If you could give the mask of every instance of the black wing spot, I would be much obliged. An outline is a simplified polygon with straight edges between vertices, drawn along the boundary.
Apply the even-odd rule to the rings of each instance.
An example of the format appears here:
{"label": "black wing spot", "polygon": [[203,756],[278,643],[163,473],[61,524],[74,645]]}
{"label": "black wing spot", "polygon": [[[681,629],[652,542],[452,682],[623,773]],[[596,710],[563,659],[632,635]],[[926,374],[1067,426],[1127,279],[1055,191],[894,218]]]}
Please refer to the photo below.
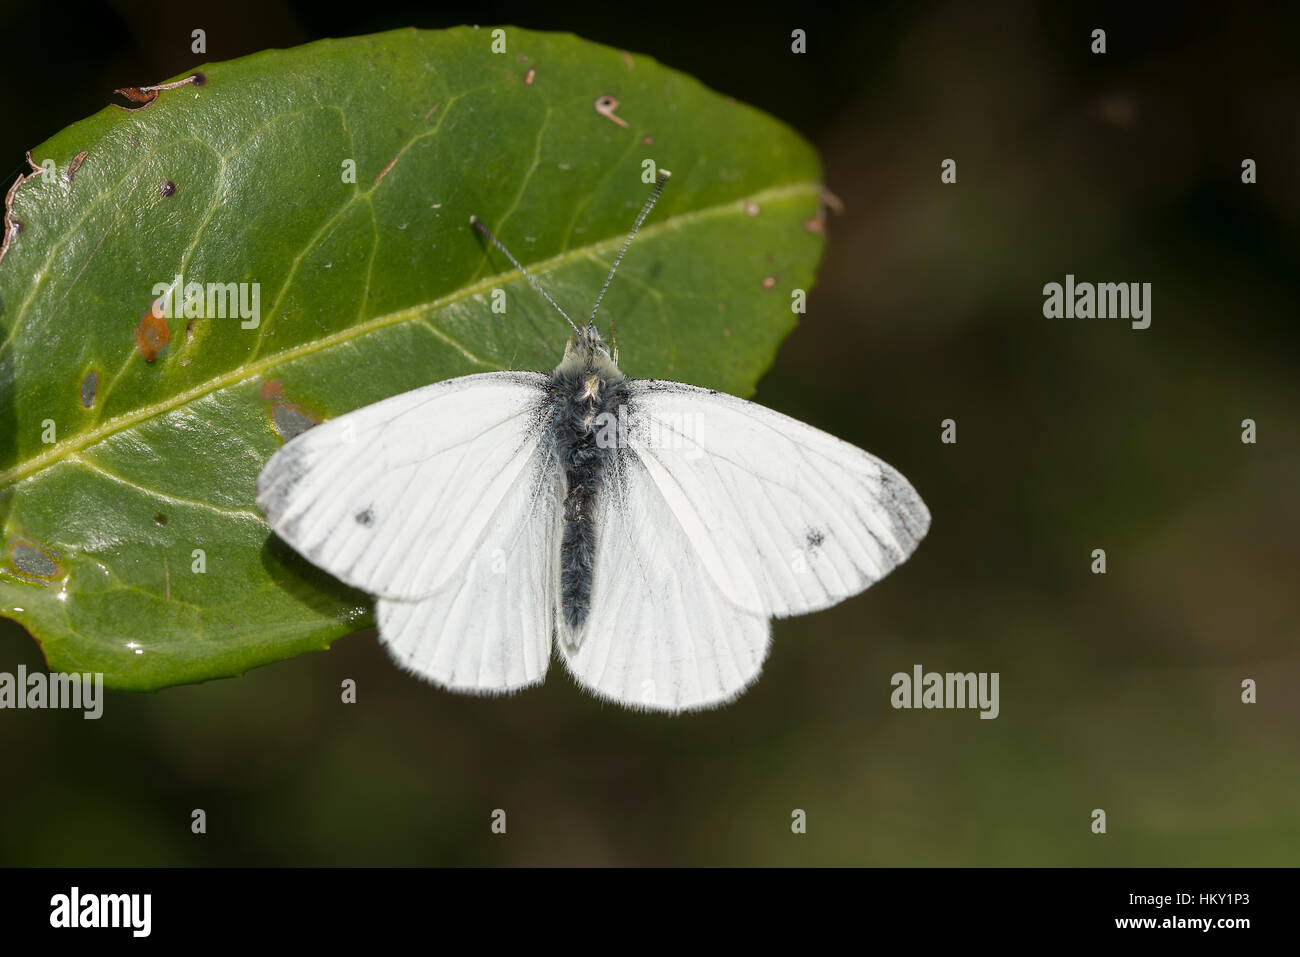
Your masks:
{"label": "black wing spot", "polygon": [[373,508],[367,507],[366,509],[356,514],[355,519],[357,523],[365,527],[370,527],[374,524],[375,518],[375,514]]}
{"label": "black wing spot", "polygon": [[806,543],[809,550],[815,550],[823,544],[825,539],[823,533],[817,529],[809,529],[806,533]]}

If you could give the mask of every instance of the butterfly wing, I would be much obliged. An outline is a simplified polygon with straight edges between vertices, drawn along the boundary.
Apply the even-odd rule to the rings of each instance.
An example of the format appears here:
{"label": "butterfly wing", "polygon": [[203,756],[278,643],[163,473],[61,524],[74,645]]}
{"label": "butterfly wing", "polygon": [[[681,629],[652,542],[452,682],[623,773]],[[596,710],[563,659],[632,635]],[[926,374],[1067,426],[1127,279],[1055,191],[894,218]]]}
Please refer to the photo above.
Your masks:
{"label": "butterfly wing", "polygon": [[638,455],[707,572],[728,599],[742,609],[771,617],[797,615],[829,607],[871,586],[908,558],[928,529],[931,515],[919,495],[897,470],[863,450],[793,418],[727,394],[660,380],[634,380],[630,387],[627,444]]}
{"label": "butterfly wing", "polygon": [[628,707],[650,710],[682,711],[719,705],[736,696],[756,679],[768,649],[769,623],[765,616],[744,611],[728,601],[706,571],[698,554],[637,453],[625,448],[613,455],[597,500],[596,545],[590,609],[583,630],[559,643],[563,657],[575,680],[594,693]]}
{"label": "butterfly wing", "polygon": [[545,678],[551,652],[553,617],[557,601],[556,559],[558,554],[560,473],[553,446],[541,445],[497,507],[495,516],[460,573],[433,595],[412,602],[380,598],[375,609],[381,639],[396,663],[449,690],[478,693],[503,693],[539,683]]}
{"label": "butterfly wing", "polygon": [[503,506],[517,506],[521,476],[537,472],[536,452],[545,428],[547,377],[538,373],[496,372],[446,380],[383,400],[309,429],[277,450],[258,477],[257,500],[274,531],[306,558],[343,581],[380,598],[413,601],[438,593],[463,572],[491,524],[502,521]]}
{"label": "butterfly wing", "polygon": [[729,395],[671,382],[632,380],[627,431],[601,489],[590,610],[584,631],[560,645],[567,665],[581,685],[631,707],[676,711],[715,706],[735,697],[756,678],[768,651],[769,619],[826,608],[879,580],[912,552],[929,527],[929,512],[913,488],[896,470],[867,453],[799,421]]}

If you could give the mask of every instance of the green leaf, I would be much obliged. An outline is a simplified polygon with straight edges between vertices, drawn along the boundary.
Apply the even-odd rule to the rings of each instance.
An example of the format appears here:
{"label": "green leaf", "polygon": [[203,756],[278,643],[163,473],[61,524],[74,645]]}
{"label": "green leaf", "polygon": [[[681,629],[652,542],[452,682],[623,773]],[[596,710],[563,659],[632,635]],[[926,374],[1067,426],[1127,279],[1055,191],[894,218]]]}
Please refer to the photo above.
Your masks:
{"label": "green leaf", "polygon": [[[25,624],[55,670],[101,671],[110,687],[148,689],[218,677],[312,650],[371,624],[370,600],[307,564],[271,535],[253,502],[255,477],[284,434],[436,379],[501,368],[552,369],[561,356],[568,326],[467,223],[471,212],[483,219],[571,312],[584,316],[644,196],[643,160],[675,174],[606,297],[601,316],[614,316],[623,370],[749,394],[793,324],[792,289],[809,289],[821,251],[819,160],[790,128],[650,60],[561,35],[505,28],[506,53],[493,53],[493,30],[462,28],[443,32],[401,31],[263,53],[201,68],[201,83],[180,83],[138,110],[111,105],[32,150],[35,172],[11,193],[12,236],[0,265],[0,510],[3,521],[0,612]],[[179,273],[187,284],[258,284],[258,323],[214,315],[143,322],[157,295]],[[497,292],[504,292],[505,313],[492,311]]]}

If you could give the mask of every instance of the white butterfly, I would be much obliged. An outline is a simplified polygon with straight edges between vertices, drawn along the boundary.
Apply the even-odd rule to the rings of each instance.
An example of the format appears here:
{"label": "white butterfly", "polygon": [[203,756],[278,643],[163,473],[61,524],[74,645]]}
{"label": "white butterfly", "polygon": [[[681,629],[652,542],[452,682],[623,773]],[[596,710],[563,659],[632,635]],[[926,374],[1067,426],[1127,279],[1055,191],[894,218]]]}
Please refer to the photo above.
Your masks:
{"label": "white butterfly", "polygon": [[[599,696],[629,707],[675,712],[716,706],[735,698],[756,679],[769,649],[769,619],[824,609],[864,590],[908,557],[929,528],[929,511],[903,475],[866,452],[785,415],[723,393],[674,382],[625,378],[593,324],[601,296],[668,178],[665,170],[618,255],[585,328],[576,327],[555,372],[493,372],[438,382],[373,404],[309,429],[278,450],[259,476],[257,500],[275,532],[311,562],[375,597],[379,635],[398,664],[454,692],[505,693],[543,682],[554,647],[578,682]],[[470,221],[564,314],[533,278],[475,217]]]}

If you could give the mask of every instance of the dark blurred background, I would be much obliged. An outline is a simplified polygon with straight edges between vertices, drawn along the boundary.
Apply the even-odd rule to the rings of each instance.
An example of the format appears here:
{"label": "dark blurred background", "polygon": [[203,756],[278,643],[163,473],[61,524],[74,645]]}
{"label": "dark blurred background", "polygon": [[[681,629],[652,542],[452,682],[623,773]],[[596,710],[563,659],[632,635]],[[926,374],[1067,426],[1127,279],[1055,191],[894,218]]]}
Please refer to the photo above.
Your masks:
{"label": "dark blurred background", "polygon": [[[1300,862],[1298,388],[1300,8],[1181,4],[895,4],[816,8],[806,3],[721,10],[666,4],[323,4],[240,0],[215,6],[148,3],[2,5],[0,170],[21,171],[23,151],[109,102],[113,88],[155,82],[206,61],[392,27],[506,23],[566,31],[651,55],[782,118],[816,143],[845,212],[829,221],[827,256],[805,320],[785,345],[755,398],[870,449],[905,472],[930,504],[935,525],[916,555],[888,580],[834,610],[776,624],[773,651],[758,685],[724,710],[672,719],[624,712],[578,692],[558,665],[545,686],[504,701],[453,696],[425,686],[391,666],[372,632],[238,678],[148,695],[112,694],[98,723],[74,713],[0,711],[0,864],[872,864],[1293,865]],[[919,663],[931,671],[999,671],[1002,715],[891,709],[889,676]],[[1045,320],[1042,287],[1069,272],[1081,280],[1152,282],[1152,328],[1137,332],[1120,320]],[[34,641],[9,621],[0,622],[0,671],[42,664]],[[207,810],[208,835],[190,834],[190,809]],[[339,704],[342,679],[358,680],[359,703]],[[940,162],[957,159],[958,184],[940,185]],[[807,30],[807,55],[789,53],[791,29]],[[1107,549],[1108,574],[1090,573],[1092,548]],[[791,809],[808,812],[808,834],[791,835]],[[942,419],[957,420],[957,445],[939,443]],[[207,30],[207,55],[189,53],[193,28]],[[1242,445],[1240,421],[1257,420],[1258,444]],[[1090,54],[1092,29],[1106,29],[1108,53]],[[1090,832],[1092,809],[1107,810],[1108,834]],[[1258,681],[1258,704],[1240,703],[1244,678]],[[508,834],[489,831],[494,808],[508,811]],[[1258,184],[1241,184],[1242,159],[1258,163]]]}

